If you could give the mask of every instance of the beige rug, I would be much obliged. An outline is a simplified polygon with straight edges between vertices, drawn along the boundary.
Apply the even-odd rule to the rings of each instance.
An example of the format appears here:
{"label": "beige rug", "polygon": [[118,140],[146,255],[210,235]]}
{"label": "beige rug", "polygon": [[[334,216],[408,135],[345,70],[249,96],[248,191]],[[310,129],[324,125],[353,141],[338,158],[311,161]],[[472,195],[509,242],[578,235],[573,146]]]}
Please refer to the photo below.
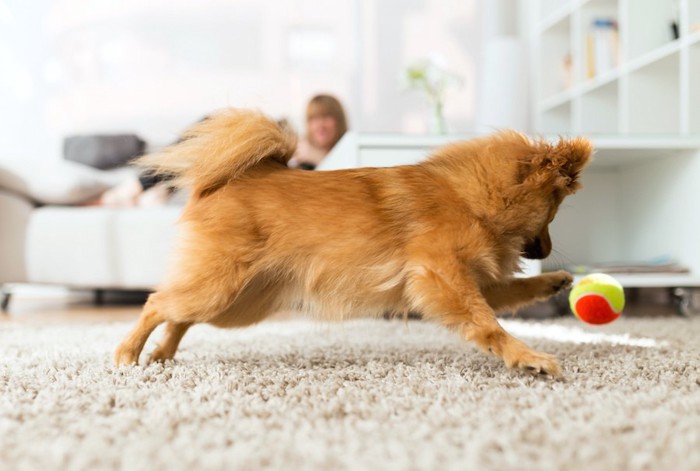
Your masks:
{"label": "beige rug", "polygon": [[700,319],[687,320],[672,318],[624,319],[603,328],[587,327],[572,319],[553,322],[505,321],[506,328],[536,347],[559,355],[566,374],[565,381],[554,381],[506,371],[498,360],[484,355],[437,326],[413,321],[361,321],[329,326],[299,321],[275,322],[240,331],[223,331],[201,325],[190,330],[175,363],[117,370],[111,364],[112,349],[129,328],[126,324],[40,327],[0,324],[0,468],[5,469],[122,469],[126,470],[285,469],[465,470],[469,469],[578,470],[700,470]]}

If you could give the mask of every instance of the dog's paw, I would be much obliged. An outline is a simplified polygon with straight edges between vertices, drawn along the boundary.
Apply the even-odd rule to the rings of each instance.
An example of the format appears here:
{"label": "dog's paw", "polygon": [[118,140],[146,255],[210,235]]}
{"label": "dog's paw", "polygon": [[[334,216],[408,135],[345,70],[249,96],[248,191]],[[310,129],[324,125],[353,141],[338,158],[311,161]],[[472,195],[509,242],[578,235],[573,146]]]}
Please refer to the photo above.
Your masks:
{"label": "dog's paw", "polygon": [[560,377],[562,373],[557,358],[548,354],[528,350],[519,352],[512,357],[504,360],[509,368],[516,368],[533,374],[548,375],[554,377]]}
{"label": "dog's paw", "polygon": [[167,360],[171,360],[174,356],[174,352],[169,351],[159,346],[155,351],[153,351],[148,360],[148,364],[155,363],[163,363]]}
{"label": "dog's paw", "polygon": [[570,273],[563,271],[559,271],[550,273],[542,275],[544,283],[545,296],[549,296],[557,294],[562,291],[571,287],[573,283],[573,277]]}
{"label": "dog's paw", "polygon": [[115,352],[114,357],[114,361],[117,367],[128,365],[136,365],[138,362],[138,355],[134,350],[127,347],[123,345],[120,345]]}

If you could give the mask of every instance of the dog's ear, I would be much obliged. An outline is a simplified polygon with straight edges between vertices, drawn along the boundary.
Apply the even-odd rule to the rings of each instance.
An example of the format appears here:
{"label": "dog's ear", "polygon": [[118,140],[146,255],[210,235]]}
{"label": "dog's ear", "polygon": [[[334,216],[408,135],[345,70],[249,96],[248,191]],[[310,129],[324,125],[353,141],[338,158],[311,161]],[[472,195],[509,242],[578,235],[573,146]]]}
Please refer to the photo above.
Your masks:
{"label": "dog's ear", "polygon": [[575,191],[580,187],[579,178],[581,173],[590,160],[593,152],[593,148],[591,142],[587,139],[579,137],[571,139],[561,139],[556,147],[556,153],[561,155],[565,158],[560,164],[559,172],[562,183],[561,187],[571,192]]}
{"label": "dog's ear", "polygon": [[529,180],[537,185],[548,184],[559,190],[569,193],[573,193],[580,187],[579,178],[583,169],[589,161],[593,150],[591,142],[584,138],[575,138],[569,139],[561,138],[557,144],[540,143],[528,165],[526,180]]}

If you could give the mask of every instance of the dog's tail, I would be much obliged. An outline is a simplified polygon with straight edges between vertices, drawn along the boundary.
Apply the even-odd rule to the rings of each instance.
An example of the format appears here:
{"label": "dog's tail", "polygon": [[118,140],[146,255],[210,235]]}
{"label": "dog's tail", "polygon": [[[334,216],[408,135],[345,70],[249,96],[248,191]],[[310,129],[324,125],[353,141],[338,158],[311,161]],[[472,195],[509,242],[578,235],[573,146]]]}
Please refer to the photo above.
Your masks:
{"label": "dog's tail", "polygon": [[242,176],[248,169],[266,161],[277,161],[285,166],[295,151],[296,141],[294,134],[261,113],[255,111],[231,108],[217,113],[208,117],[185,132],[180,142],[159,152],[142,157],[134,163],[154,174],[160,174],[172,179],[170,183],[176,187],[187,187],[192,188],[194,196],[203,196],[213,192],[228,183]]}

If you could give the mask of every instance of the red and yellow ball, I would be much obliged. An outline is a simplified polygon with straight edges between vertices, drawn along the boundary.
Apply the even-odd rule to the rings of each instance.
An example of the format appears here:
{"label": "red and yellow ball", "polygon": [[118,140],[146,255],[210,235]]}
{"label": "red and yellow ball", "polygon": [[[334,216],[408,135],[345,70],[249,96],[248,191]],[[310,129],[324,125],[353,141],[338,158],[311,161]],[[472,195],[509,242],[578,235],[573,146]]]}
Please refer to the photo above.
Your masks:
{"label": "red and yellow ball", "polygon": [[574,287],[569,296],[569,302],[572,312],[581,320],[590,324],[600,325],[610,323],[620,317],[625,304],[624,290],[620,283],[613,277],[603,273],[595,273],[583,277]]}

